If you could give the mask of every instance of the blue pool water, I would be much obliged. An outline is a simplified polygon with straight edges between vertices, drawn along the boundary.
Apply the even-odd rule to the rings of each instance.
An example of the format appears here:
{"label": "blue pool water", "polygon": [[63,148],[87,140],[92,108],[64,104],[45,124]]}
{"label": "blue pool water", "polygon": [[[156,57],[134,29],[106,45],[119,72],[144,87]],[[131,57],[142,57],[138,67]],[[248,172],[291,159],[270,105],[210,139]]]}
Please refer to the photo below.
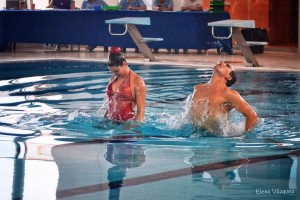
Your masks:
{"label": "blue pool water", "polygon": [[[45,61],[41,62],[11,63],[0,64],[0,151],[0,167],[0,174],[9,184],[0,186],[8,190],[0,195],[0,200],[21,195],[26,199],[191,199],[300,199],[297,187],[300,183],[299,164],[298,164],[300,140],[300,73],[292,72],[276,72],[237,70],[238,80],[234,87],[255,110],[260,117],[259,124],[251,134],[241,136],[240,132],[243,126],[242,116],[235,111],[231,113],[232,126],[225,137],[205,137],[200,133],[194,133],[186,112],[186,102],[193,90],[194,84],[207,82],[211,74],[211,69],[196,69],[168,66],[130,65],[132,69],[144,78],[147,88],[147,100],[145,122],[141,125],[130,123],[115,124],[102,118],[104,112],[105,90],[110,73],[105,65],[100,63],[82,62]],[[14,139],[14,135],[33,136]],[[18,154],[15,147],[19,145],[22,154]],[[42,177],[43,181],[32,177]],[[49,183],[42,188],[43,182]]]}

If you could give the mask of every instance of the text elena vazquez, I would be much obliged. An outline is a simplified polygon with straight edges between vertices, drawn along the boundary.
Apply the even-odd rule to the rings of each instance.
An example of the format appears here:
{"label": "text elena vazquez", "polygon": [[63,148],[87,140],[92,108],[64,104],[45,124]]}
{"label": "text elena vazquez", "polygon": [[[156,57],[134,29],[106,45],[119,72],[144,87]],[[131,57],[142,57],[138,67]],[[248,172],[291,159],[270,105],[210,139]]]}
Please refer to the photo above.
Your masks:
{"label": "text elena vazquez", "polygon": [[294,194],[297,192],[293,189],[285,189],[274,188],[270,189],[256,189],[255,191],[257,195],[271,195],[269,194],[276,195],[285,195]]}

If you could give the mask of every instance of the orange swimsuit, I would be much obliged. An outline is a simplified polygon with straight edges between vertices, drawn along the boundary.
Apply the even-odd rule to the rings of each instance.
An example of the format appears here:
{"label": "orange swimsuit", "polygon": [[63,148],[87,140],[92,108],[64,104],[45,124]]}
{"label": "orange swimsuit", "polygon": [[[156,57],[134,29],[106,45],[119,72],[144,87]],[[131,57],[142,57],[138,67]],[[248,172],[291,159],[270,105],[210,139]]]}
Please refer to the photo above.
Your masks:
{"label": "orange swimsuit", "polygon": [[113,120],[120,121],[126,121],[134,117],[134,111],[132,107],[132,105],[135,101],[132,95],[131,89],[130,86],[130,70],[124,81],[120,86],[118,90],[114,92],[113,92],[112,88],[112,84],[116,81],[118,77],[117,77],[110,83],[108,85],[106,89],[106,93],[108,98],[108,118]]}

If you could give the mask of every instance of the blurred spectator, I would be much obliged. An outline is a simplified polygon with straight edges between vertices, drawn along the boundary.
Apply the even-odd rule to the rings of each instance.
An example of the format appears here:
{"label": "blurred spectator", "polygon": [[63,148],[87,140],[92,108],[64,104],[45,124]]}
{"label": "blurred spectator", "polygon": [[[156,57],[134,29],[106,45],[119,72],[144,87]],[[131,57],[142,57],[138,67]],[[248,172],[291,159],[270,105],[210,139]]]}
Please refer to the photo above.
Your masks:
{"label": "blurred spectator", "polygon": [[173,0],[154,0],[152,4],[152,9],[156,11],[173,11],[174,5],[174,4]]}
{"label": "blurred spectator", "polygon": [[203,9],[203,0],[184,0],[183,4],[181,8],[181,11],[202,11]]}

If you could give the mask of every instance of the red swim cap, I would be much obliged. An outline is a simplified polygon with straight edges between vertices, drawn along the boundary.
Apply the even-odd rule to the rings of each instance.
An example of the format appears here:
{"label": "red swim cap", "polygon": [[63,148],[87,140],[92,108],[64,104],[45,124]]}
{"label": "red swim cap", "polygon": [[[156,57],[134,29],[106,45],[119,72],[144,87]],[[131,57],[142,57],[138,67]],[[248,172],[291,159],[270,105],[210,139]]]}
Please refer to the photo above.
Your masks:
{"label": "red swim cap", "polygon": [[121,51],[120,47],[112,46],[110,50],[110,53],[113,54],[120,54],[121,52]]}
{"label": "red swim cap", "polygon": [[123,54],[122,55],[120,47],[113,46],[110,48],[110,52],[108,58],[108,66],[121,66],[124,60],[127,63],[125,58]]}

